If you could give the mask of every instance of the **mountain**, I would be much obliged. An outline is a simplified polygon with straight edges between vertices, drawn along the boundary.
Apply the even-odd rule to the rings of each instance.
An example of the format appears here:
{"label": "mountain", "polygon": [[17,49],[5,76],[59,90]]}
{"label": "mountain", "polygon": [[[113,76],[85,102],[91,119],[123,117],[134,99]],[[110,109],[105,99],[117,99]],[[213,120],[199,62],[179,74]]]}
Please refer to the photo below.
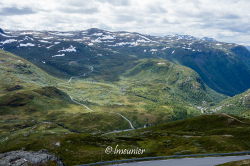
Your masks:
{"label": "mountain", "polygon": [[15,89],[15,87],[20,87],[15,90],[21,89],[29,89],[36,88],[42,86],[49,86],[54,84],[57,80],[57,79],[51,76],[33,64],[26,60],[20,57],[14,55],[10,53],[0,50],[0,66],[1,70],[0,75],[1,80],[0,83],[1,93],[5,93]]}
{"label": "mountain", "polygon": [[[147,124],[151,125],[194,116],[201,114],[201,111],[196,107],[202,104],[201,100],[205,100],[208,104],[203,106],[207,106],[211,103],[216,103],[216,101],[212,101],[202,96],[200,101],[193,100],[190,104],[187,99],[181,96],[182,92],[184,96],[193,95],[188,91],[182,91],[181,87],[175,87],[164,78],[160,88],[172,88],[180,93],[173,96],[168,89],[165,90],[155,101],[156,96],[152,96],[152,92],[148,91],[143,94],[134,93],[137,87],[134,86],[134,79],[128,75],[124,75],[121,81],[111,84],[101,82],[89,79],[81,79],[81,77],[72,77],[68,80],[57,78],[50,75],[27,60],[4,51],[0,50],[0,105],[1,123],[3,127],[0,130],[4,133],[11,128],[15,130],[20,130],[25,126],[35,125],[46,122],[49,122],[63,127],[70,131],[83,132],[88,132],[92,133],[97,132],[109,131],[121,129],[126,129],[130,127],[128,122],[123,117],[129,118],[135,127],[142,127]],[[181,72],[181,67],[166,61],[163,62],[171,64],[173,70],[164,73],[170,72],[174,73]],[[148,89],[151,88],[150,82],[153,83],[157,80],[149,80],[149,84],[144,87]],[[184,79],[188,79],[189,74],[185,75],[179,74]],[[16,121],[11,120],[12,115],[16,117]],[[192,84],[197,84],[196,80],[192,80]],[[139,67],[140,62],[135,62]],[[155,59],[155,64],[157,68],[157,62]],[[168,96],[169,101],[164,97]]]}
{"label": "mountain", "polygon": [[[8,152],[22,149],[26,151],[38,151],[45,149],[54,154],[67,165],[76,165],[99,161],[101,155],[101,160],[113,160],[138,157],[138,156],[109,155],[102,153],[107,146],[119,146],[129,148],[143,148],[148,150],[140,157],[183,154],[217,153],[249,150],[249,119],[225,114],[225,112],[248,117],[249,90],[243,93],[230,98],[213,90],[199,71],[180,63],[196,61],[201,70],[205,67],[200,64],[215,65],[214,70],[221,76],[229,77],[224,69],[232,70],[232,74],[240,72],[236,79],[242,87],[247,79],[240,77],[247,75],[248,63],[248,52],[244,47],[232,44],[223,43],[219,46],[217,41],[209,39],[199,39],[189,36],[179,36],[157,37],[125,32],[112,32],[127,42],[117,41],[112,44],[107,41],[111,39],[111,32],[95,29],[83,31],[66,32],[46,31],[41,32],[33,31],[6,31],[4,35],[0,32],[1,48],[19,54],[17,56],[0,49],[0,153]],[[199,48],[204,47],[200,54],[188,54],[176,45],[186,42],[195,41],[200,43]],[[214,63],[209,57],[204,59],[205,52],[209,50],[207,46],[212,43],[209,56],[216,58]],[[167,45],[166,41],[171,39],[173,46],[160,51],[160,45]],[[232,103],[232,108],[220,111],[217,108],[225,103],[225,108]],[[92,42],[97,36],[101,37],[107,42]],[[211,65],[202,71],[209,77]],[[213,109],[220,114],[203,115]],[[225,87],[230,88],[234,84],[225,82]],[[223,54],[230,50],[229,56]],[[81,39],[87,41],[78,41],[77,36]],[[182,59],[180,55],[186,55]],[[240,90],[237,86],[233,88]],[[159,48],[155,48],[159,43]],[[90,39],[92,44],[88,43]]]}
{"label": "mountain", "polygon": [[64,77],[76,76],[88,72],[91,67],[95,70],[87,77],[99,79],[110,82],[119,81],[119,76],[124,73],[127,69],[131,68],[137,60],[147,58],[153,58],[166,59],[178,64],[191,68],[198,73],[203,81],[211,88],[217,92],[232,96],[241,93],[250,88],[249,81],[250,83],[250,53],[246,48],[237,44],[220,42],[209,38],[198,38],[186,35],[170,35],[162,37],[156,36],[146,35],[134,32],[112,32],[94,28],[88,30],[63,32],[55,31],[11,31],[5,30],[5,34],[0,34],[0,48],[9,51],[27,59],[46,71],[56,76]]}
{"label": "mountain", "polygon": [[217,93],[211,89],[205,84],[197,73],[191,69],[180,65],[178,65],[166,60],[152,59],[141,59],[138,64],[126,72],[123,77],[122,82],[129,82],[130,85],[127,92],[149,99],[162,102],[173,103],[182,103],[183,101],[188,102],[185,104],[190,104],[201,105],[206,106],[217,101],[221,101],[224,98],[222,94]]}
{"label": "mountain", "polygon": [[[82,92],[79,88],[76,92],[69,89],[65,81],[51,76],[30,62],[22,58],[1,50],[0,51],[0,112],[1,116],[0,138],[9,133],[9,130],[13,130],[18,131],[30,126],[46,123],[52,123],[61,128],[62,126],[68,130],[73,131],[89,131],[93,132],[103,130],[111,131],[118,127],[122,128],[126,128],[128,124],[119,115],[112,113],[108,114],[104,112],[93,112],[90,119],[88,107],[78,102],[78,98],[72,98],[77,94]],[[96,122],[91,120],[91,118],[100,119]],[[88,85],[90,83],[80,83],[84,86]],[[74,124],[76,120],[80,124]]]}
{"label": "mountain", "polygon": [[[132,61],[137,58],[129,56],[125,56],[118,53],[107,50],[99,49],[92,48],[82,43],[74,41],[63,41],[63,42],[56,40],[52,42],[47,41],[43,40],[39,40],[28,36],[19,36],[18,39],[8,39],[3,42],[3,49],[9,51],[22,57],[30,61],[49,73],[55,76],[64,77],[77,76],[81,75],[90,71],[90,67],[95,71],[91,72],[96,76],[103,77],[99,79],[110,80],[116,80],[120,73],[130,67]],[[106,74],[111,72],[113,74]],[[43,39],[46,37],[42,37]],[[126,62],[128,63],[121,63]]]}
{"label": "mountain", "polygon": [[250,89],[245,92],[235,96],[229,98],[224,100],[217,105],[213,107],[210,109],[212,112],[223,113],[231,114],[243,117],[250,118]]}

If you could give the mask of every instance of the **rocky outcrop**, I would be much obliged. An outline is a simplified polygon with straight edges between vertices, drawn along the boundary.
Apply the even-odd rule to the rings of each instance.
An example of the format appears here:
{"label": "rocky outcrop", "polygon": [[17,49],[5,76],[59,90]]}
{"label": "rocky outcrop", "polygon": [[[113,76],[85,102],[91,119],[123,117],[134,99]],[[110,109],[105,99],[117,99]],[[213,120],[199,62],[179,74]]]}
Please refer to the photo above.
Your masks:
{"label": "rocky outcrop", "polygon": [[0,166],[31,166],[29,165],[36,166],[47,166],[53,163],[53,165],[62,166],[64,166],[63,162],[58,159],[55,155],[49,154],[47,150],[43,150],[36,152],[29,151],[25,151],[19,150],[21,151],[13,151],[0,154]]}

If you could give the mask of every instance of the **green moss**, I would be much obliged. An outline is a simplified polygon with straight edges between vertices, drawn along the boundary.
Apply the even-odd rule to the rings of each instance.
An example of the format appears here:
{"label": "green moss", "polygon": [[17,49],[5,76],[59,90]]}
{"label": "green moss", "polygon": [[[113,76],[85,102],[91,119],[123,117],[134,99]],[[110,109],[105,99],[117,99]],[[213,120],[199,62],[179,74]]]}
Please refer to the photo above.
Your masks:
{"label": "green moss", "polygon": [[[249,134],[250,126],[236,122],[230,123],[229,124],[230,118],[220,115],[206,115],[179,121],[167,123],[166,124],[144,129],[140,129],[122,133],[101,135],[97,134],[76,133],[54,123],[48,123],[34,124],[30,126],[9,134],[7,140],[2,135],[0,146],[1,152],[9,151],[23,148],[26,150],[32,150],[37,151],[41,149],[47,149],[52,153],[56,154],[61,159],[68,165],[75,165],[100,161],[121,159],[137,157],[158,156],[181,154],[220,153],[238,151],[246,151],[250,149]],[[145,148],[146,152],[142,155],[109,155],[105,154],[105,147],[110,146],[114,147],[117,145],[122,148]],[[60,141],[60,146],[55,144]],[[247,122],[250,120],[242,119]]]}

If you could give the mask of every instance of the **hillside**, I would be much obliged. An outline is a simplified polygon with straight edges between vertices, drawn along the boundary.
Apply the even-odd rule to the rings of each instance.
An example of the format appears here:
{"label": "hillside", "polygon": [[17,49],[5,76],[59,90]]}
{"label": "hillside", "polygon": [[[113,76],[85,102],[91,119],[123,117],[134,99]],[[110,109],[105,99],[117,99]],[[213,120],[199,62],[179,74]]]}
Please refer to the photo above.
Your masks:
{"label": "hillside", "polygon": [[[6,52],[0,50],[1,66],[1,78],[0,87],[1,93],[0,100],[1,116],[2,131],[6,132],[11,128],[18,130],[25,126],[47,122],[55,123],[61,125],[70,130],[81,132],[99,132],[130,128],[129,124],[121,115],[127,116],[135,127],[142,127],[146,125],[151,125],[198,115],[202,112],[192,105],[178,94],[173,99],[173,95],[168,92],[158,97],[159,101],[155,100],[151,100],[139,95],[130,92],[129,88],[134,88],[132,84],[122,81],[117,84],[109,84],[79,77],[73,77],[68,80],[64,80],[51,76],[31,63],[21,58]],[[169,102],[162,101],[165,96],[169,96]],[[174,101],[174,99],[182,102],[180,103]],[[17,129],[15,125],[20,125]],[[15,117],[15,121],[11,120]],[[176,88],[180,90],[180,87]]]}
{"label": "hillside", "polygon": [[[45,148],[60,158],[69,165],[99,161],[99,157],[105,147],[118,144],[126,147],[141,147],[149,150],[144,156],[153,156],[179,154],[225,152],[249,150],[248,134],[250,120],[238,117],[249,117],[249,91],[232,97],[225,96],[240,93],[249,87],[249,52],[242,46],[205,39],[199,39],[189,36],[174,36],[158,37],[126,32],[110,32],[97,29],[91,29],[84,31],[64,32],[46,31],[10,31],[0,32],[0,48],[18,54],[16,55],[0,50],[0,152],[4,152],[22,149],[38,151]],[[129,158],[135,156],[113,156],[103,155],[103,160]],[[208,112],[236,114],[237,118],[225,114],[200,115]]]}
{"label": "hillside", "polygon": [[250,165],[250,9],[250,0],[156,0],[7,0],[0,0],[0,166],[109,166],[213,166],[217,164],[228,165]]}
{"label": "hillside", "polygon": [[126,82],[129,86],[127,91],[132,94],[146,98],[150,100],[157,101],[165,103],[181,103],[186,102],[186,104],[194,104],[200,106],[207,107],[210,105],[222,100],[222,99],[226,97],[210,89],[202,80],[196,72],[189,68],[179,65],[173,63],[165,60],[153,59],[143,59],[145,60],[140,60],[136,66],[127,71],[124,75],[122,83]]}
{"label": "hillside", "polygon": [[[197,116],[201,112],[190,103],[199,104],[199,99],[187,100],[196,95],[209,103],[212,96],[222,97],[209,89],[202,81],[197,73],[190,69],[165,60],[150,59],[135,61],[135,66],[124,73],[116,84],[109,84],[82,78],[73,78],[70,82],[53,77],[49,75],[26,60],[1,50],[1,81],[0,112],[1,116],[0,121],[0,153],[16,150],[37,151],[45,149],[60,158],[65,164],[70,165],[80,164],[99,161],[100,155],[104,148],[116,145],[133,148],[138,147],[147,149],[146,153],[139,157],[180,154],[206,153],[240,151],[249,149],[248,127],[249,120],[236,117],[239,121],[222,114]],[[126,132],[114,133],[109,131],[129,129],[129,123],[117,113],[121,114],[130,120],[135,127],[152,126],[144,129],[138,129]],[[102,154],[102,160],[110,160],[136,157],[131,155],[125,156],[119,156]],[[77,102],[89,107],[94,111],[75,103]],[[168,122],[179,119],[186,119],[173,122]],[[167,91],[162,91],[163,87]],[[171,94],[171,90],[175,95]]]}
{"label": "hillside", "polygon": [[220,112],[232,114],[243,117],[250,118],[250,90],[247,90],[247,91],[243,93],[230,98],[224,100],[217,105],[211,108],[210,111],[215,112],[221,113]]}
{"label": "hillside", "polygon": [[[95,162],[128,158],[152,156],[161,156],[181,154],[220,153],[238,151],[246,151],[250,149],[249,134],[250,129],[249,125],[241,123],[233,119],[223,115],[218,114],[216,115],[206,115],[179,121],[164,124],[157,126],[120,133],[112,134],[94,134],[96,135],[70,132],[62,128],[58,128],[55,124],[50,123],[38,124],[29,128],[25,128],[9,135],[8,139],[2,140],[4,142],[4,146],[1,145],[0,152],[4,152],[23,148],[27,151],[31,150],[36,151],[44,148],[57,156],[67,165],[76,165]],[[114,147],[118,144],[120,148],[145,148],[146,152],[142,155],[108,155],[103,152],[108,145]],[[239,119],[249,124],[250,121],[246,119]]]}
{"label": "hillside", "polygon": [[5,33],[0,33],[0,48],[9,51],[27,59],[38,66],[42,68],[46,71],[56,76],[64,77],[80,75],[90,71],[89,68],[93,68],[93,72],[87,76],[89,77],[108,82],[119,81],[119,76],[124,73],[127,69],[131,68],[138,59],[151,58],[167,59],[175,63],[183,65],[191,68],[198,73],[203,81],[211,88],[217,92],[232,96],[241,93],[250,88],[250,63],[249,59],[250,55],[249,51],[245,47],[232,43],[226,43],[207,38],[198,38],[186,35],[170,35],[161,37],[130,32],[112,32],[93,28],[88,30],[64,32],[54,31],[10,31],[6,30]]}
{"label": "hillside", "polygon": [[[42,70],[26,60],[12,54],[0,50],[0,101],[0,111],[1,117],[0,124],[0,132],[1,137],[6,134],[10,133],[12,131],[16,131],[34,124],[47,123],[47,122],[61,125],[71,130],[91,131],[92,132],[102,130],[112,130],[116,128],[125,128],[129,125],[118,114],[111,114],[105,115],[105,113],[99,112],[95,112],[89,115],[90,110],[78,103],[71,97],[72,93],[67,94],[68,91],[59,84],[65,81],[51,76]],[[92,121],[92,118],[97,120],[98,122]],[[74,123],[78,120],[78,124]],[[113,119],[111,121],[107,119]],[[79,128],[82,124],[83,126]]]}
{"label": "hillside", "polygon": [[[218,92],[226,94],[231,96],[242,92],[249,88],[250,77],[249,72],[249,61],[245,65],[245,57],[241,57],[238,53],[233,51],[234,47],[228,50],[222,50],[210,48],[203,52],[195,54],[185,54],[179,53],[178,55],[169,57],[170,60],[176,61],[181,64],[189,67],[195,70],[207,84],[209,86]],[[247,60],[250,56],[250,54],[247,50]],[[246,48],[237,48],[241,51]]]}
{"label": "hillside", "polygon": [[31,63],[19,57],[9,53],[0,50],[0,79],[1,77],[0,86],[0,92],[1,94],[5,93],[9,91],[23,89],[30,89],[41,86],[49,86],[54,84],[57,80]]}

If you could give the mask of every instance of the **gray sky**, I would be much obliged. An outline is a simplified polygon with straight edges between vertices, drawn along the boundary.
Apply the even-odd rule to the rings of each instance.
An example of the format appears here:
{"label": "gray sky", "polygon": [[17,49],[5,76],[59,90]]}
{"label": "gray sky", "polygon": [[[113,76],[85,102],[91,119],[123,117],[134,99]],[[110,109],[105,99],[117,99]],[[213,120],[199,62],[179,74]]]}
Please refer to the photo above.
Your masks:
{"label": "gray sky", "polygon": [[73,30],[82,30],[94,27],[114,31],[122,30],[131,31],[155,35],[180,34],[187,34],[199,37],[212,37],[218,40],[243,44],[250,45],[250,0],[6,0],[0,2],[0,27],[6,29],[21,30],[25,29],[40,30],[58,30],[62,31]]}

